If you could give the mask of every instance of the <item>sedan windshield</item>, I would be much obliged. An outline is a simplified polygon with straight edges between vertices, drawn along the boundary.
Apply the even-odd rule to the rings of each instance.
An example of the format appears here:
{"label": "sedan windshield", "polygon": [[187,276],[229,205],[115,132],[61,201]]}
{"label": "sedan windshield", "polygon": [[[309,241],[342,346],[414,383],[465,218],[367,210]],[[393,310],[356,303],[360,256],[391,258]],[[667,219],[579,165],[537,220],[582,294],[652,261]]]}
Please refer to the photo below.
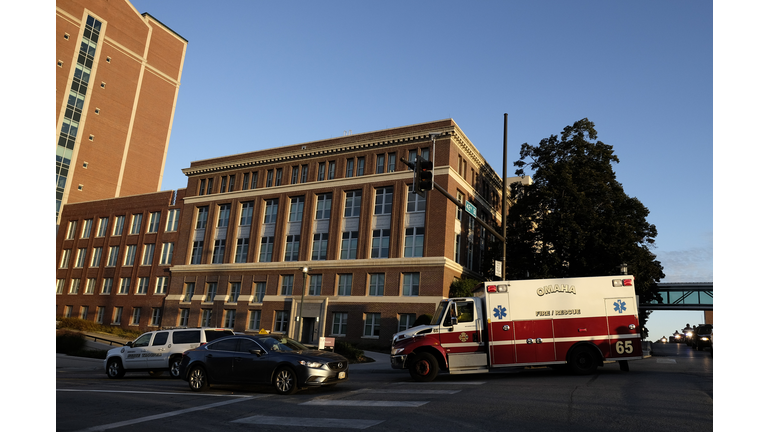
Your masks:
{"label": "sedan windshield", "polygon": [[285,337],[266,337],[264,338],[260,338],[259,341],[261,345],[272,351],[298,351],[307,350],[308,348],[296,341],[292,339]]}

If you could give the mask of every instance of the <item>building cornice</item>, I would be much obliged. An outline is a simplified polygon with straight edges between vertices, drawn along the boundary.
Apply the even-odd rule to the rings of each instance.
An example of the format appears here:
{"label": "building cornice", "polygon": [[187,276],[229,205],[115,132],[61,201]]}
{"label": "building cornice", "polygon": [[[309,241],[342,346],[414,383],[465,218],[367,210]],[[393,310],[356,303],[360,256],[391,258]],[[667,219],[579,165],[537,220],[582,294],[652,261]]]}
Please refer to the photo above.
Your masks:
{"label": "building cornice", "polygon": [[420,258],[398,258],[310,261],[300,261],[257,263],[202,264],[176,265],[169,268],[171,273],[183,273],[188,274],[192,273],[211,274],[215,272],[219,274],[231,272],[240,280],[243,271],[278,271],[282,272],[291,271],[300,273],[303,267],[308,267],[313,271],[319,271],[331,269],[342,269],[346,271],[353,269],[368,269],[372,267],[381,268],[432,267],[445,268],[458,272],[463,272],[464,268],[452,260],[444,257],[424,257]]}

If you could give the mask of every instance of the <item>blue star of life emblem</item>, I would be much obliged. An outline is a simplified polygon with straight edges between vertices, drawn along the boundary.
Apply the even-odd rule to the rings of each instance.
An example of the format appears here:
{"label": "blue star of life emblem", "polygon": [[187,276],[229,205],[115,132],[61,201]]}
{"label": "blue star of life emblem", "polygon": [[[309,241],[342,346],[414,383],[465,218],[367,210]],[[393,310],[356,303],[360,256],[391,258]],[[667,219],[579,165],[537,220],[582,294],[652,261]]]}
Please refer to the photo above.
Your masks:
{"label": "blue star of life emblem", "polygon": [[494,315],[497,319],[501,319],[505,317],[506,317],[507,313],[506,312],[506,308],[500,305],[495,308],[494,309]]}
{"label": "blue star of life emblem", "polygon": [[621,300],[617,300],[613,305],[614,305],[614,311],[621,313],[625,312],[627,310],[626,305],[626,303]]}

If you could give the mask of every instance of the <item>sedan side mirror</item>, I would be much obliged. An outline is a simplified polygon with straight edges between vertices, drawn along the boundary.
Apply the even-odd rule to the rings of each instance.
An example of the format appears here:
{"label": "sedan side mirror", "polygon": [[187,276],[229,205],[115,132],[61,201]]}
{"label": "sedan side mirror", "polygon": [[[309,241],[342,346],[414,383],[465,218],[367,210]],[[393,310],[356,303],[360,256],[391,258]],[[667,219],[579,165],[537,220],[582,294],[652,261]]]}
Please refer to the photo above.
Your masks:
{"label": "sedan side mirror", "polygon": [[261,356],[264,354],[264,351],[260,349],[253,349],[249,351],[251,352],[250,353],[254,354],[260,357]]}

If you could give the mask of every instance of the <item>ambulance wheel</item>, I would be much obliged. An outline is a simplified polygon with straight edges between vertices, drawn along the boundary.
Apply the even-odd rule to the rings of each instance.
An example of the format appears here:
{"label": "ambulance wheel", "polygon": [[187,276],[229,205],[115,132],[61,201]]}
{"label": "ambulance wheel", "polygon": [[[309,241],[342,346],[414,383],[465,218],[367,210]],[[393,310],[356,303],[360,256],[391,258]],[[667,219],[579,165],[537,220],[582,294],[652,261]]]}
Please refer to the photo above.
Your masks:
{"label": "ambulance wheel", "polygon": [[568,363],[572,372],[578,375],[589,375],[595,373],[598,365],[598,361],[592,349],[586,346],[578,347],[572,352]]}
{"label": "ambulance wheel", "polygon": [[421,382],[428,382],[434,380],[438,373],[438,365],[436,359],[432,354],[424,352],[416,355],[409,368],[410,375],[415,380]]}

